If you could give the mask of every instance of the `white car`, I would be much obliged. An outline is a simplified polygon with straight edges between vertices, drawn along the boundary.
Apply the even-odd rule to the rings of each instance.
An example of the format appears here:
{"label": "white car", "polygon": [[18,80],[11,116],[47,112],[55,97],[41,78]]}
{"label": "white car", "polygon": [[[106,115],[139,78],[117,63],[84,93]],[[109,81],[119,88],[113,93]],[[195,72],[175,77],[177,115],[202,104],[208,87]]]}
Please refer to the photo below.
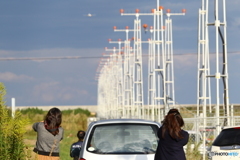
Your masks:
{"label": "white car", "polygon": [[235,160],[239,160],[240,158],[240,126],[236,126],[232,127],[227,127],[223,128],[223,129],[217,137],[212,144],[212,145],[209,150],[209,158],[212,160],[228,160],[226,159]]}
{"label": "white car", "polygon": [[160,124],[156,122],[138,119],[110,119],[108,120],[102,120],[94,122],[90,124],[86,133],[85,137],[80,154],[80,160],[141,160],[154,160],[155,151],[156,151],[159,140],[157,136],[157,132],[160,127]]}

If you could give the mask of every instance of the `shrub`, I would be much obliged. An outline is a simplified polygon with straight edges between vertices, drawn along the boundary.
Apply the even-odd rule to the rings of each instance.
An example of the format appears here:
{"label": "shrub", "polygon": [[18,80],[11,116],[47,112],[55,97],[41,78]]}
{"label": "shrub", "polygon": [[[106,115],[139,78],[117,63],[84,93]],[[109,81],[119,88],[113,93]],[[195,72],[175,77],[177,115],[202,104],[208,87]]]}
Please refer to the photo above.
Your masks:
{"label": "shrub", "polygon": [[202,160],[202,156],[199,150],[199,148],[202,142],[196,143],[195,141],[194,143],[192,139],[189,139],[189,141],[187,145],[186,152],[186,159],[189,160],[193,160],[191,159],[198,160]]}
{"label": "shrub", "polygon": [[23,109],[19,111],[24,115],[29,114],[37,115],[35,114],[42,114],[45,112],[41,109],[35,108],[26,108],[28,109]]}
{"label": "shrub", "polygon": [[62,110],[62,114],[65,115],[70,115],[73,111],[69,109],[67,110]]}
{"label": "shrub", "polygon": [[25,151],[25,147],[27,147],[24,143],[23,139],[24,141],[25,126],[29,123],[28,119],[26,119],[22,118],[20,111],[16,111],[14,117],[11,116],[11,112],[10,111],[5,104],[5,100],[4,102],[6,92],[5,87],[3,83],[0,83],[0,159],[9,160],[24,160],[27,158],[27,154]]}
{"label": "shrub", "polygon": [[75,109],[74,112],[75,116],[77,114],[85,114],[86,116],[90,116],[90,114],[91,114],[89,110],[85,109],[77,108],[79,109]]}

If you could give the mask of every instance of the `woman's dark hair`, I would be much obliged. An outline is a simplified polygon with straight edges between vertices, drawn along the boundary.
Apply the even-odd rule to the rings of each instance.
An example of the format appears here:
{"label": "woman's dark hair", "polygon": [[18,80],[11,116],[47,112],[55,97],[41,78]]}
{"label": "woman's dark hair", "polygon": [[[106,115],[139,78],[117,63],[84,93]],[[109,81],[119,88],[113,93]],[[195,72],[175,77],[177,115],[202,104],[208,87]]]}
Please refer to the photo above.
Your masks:
{"label": "woman's dark hair", "polygon": [[163,122],[162,131],[162,137],[164,138],[165,133],[168,132],[172,138],[179,139],[183,138],[183,135],[182,137],[180,130],[181,132],[181,127],[185,126],[184,125],[184,122],[182,117],[177,109],[170,109]]}
{"label": "woman's dark hair", "polygon": [[51,108],[48,112],[46,116],[45,115],[44,123],[45,127],[49,132],[55,136],[56,135],[59,133],[59,129],[58,128],[60,127],[62,120],[62,115],[61,111],[57,108]]}

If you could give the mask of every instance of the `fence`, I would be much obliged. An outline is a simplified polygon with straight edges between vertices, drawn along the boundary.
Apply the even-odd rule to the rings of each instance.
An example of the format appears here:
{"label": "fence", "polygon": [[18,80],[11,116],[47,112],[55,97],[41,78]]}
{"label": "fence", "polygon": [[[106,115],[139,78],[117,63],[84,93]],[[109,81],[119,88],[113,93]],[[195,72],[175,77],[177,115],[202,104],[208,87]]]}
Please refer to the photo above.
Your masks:
{"label": "fence", "polygon": [[199,150],[202,155],[203,155],[203,159],[206,159],[208,148],[224,126],[240,126],[240,109],[239,105],[232,105],[230,108],[230,115],[228,116],[224,116],[224,109],[221,105],[220,110],[220,115],[219,117],[215,116],[214,107],[213,105],[212,110],[208,110],[206,114],[207,116],[204,118],[201,113],[201,109],[198,117],[196,107],[181,107],[180,110],[182,115],[184,119],[185,124],[184,129],[188,131],[190,135],[190,137],[189,141],[196,144],[201,143],[201,145],[199,145]]}

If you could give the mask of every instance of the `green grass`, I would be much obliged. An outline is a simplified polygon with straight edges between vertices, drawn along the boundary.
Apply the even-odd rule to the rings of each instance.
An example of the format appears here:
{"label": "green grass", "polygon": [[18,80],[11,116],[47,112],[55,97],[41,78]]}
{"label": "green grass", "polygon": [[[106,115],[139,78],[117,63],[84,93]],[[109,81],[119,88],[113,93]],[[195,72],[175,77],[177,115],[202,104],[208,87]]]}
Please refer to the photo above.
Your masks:
{"label": "green grass", "polygon": [[[87,128],[87,119],[90,115],[90,111],[81,109],[77,109],[75,110],[69,110],[63,111],[62,126],[64,129],[64,137],[62,141],[60,143],[60,159],[63,160],[72,160],[72,159],[69,154],[70,150],[71,144],[77,141],[77,139],[76,135],[78,130],[86,130]],[[36,141],[36,134],[37,133],[32,130],[32,124],[36,122],[42,121],[47,112],[37,109],[30,109],[22,112],[23,116],[30,119],[30,123],[26,128],[27,131],[25,135],[25,143],[28,147],[27,151],[28,151],[29,155],[29,159],[27,160],[33,160],[34,155],[33,151],[32,151]],[[188,146],[188,150],[186,154],[187,159],[201,160],[203,158],[202,157],[198,151],[198,145],[196,145],[196,146],[192,151]]]}
{"label": "green grass", "polygon": [[[76,135],[77,131],[68,131],[68,129],[65,133],[64,139],[60,142],[60,156],[61,160],[72,160],[72,159],[69,154],[70,154],[70,150],[71,144],[77,141],[78,139],[77,140]],[[71,135],[73,136],[70,136]]]}
{"label": "green grass", "polygon": [[[60,159],[63,160],[72,160],[72,159],[69,154],[71,145],[78,140],[76,135],[79,129],[80,130],[86,130],[87,128],[87,119],[90,114],[90,112],[86,110],[78,109],[74,110],[67,110],[62,112],[62,126],[64,130],[64,135],[63,139],[60,143]],[[26,111],[22,111],[23,116],[30,119],[30,123],[26,128],[25,139],[25,143],[28,147],[27,146],[27,151],[29,154],[29,160],[33,160],[34,158],[34,152],[32,151],[35,145],[36,141],[36,137],[37,133],[32,129],[32,124],[36,122],[42,121],[47,112],[46,111],[42,111],[38,109],[29,109]]]}
{"label": "green grass", "polygon": [[[64,130],[64,137],[62,141],[60,143],[60,156],[61,160],[72,160],[72,159],[69,154],[71,145],[78,140],[76,136],[78,130],[76,129],[72,130]],[[34,132],[30,134],[26,137],[26,143],[29,147],[28,152],[31,156],[30,159],[32,160],[34,155],[33,150],[32,152],[34,145],[35,147],[36,137],[36,132]]]}

